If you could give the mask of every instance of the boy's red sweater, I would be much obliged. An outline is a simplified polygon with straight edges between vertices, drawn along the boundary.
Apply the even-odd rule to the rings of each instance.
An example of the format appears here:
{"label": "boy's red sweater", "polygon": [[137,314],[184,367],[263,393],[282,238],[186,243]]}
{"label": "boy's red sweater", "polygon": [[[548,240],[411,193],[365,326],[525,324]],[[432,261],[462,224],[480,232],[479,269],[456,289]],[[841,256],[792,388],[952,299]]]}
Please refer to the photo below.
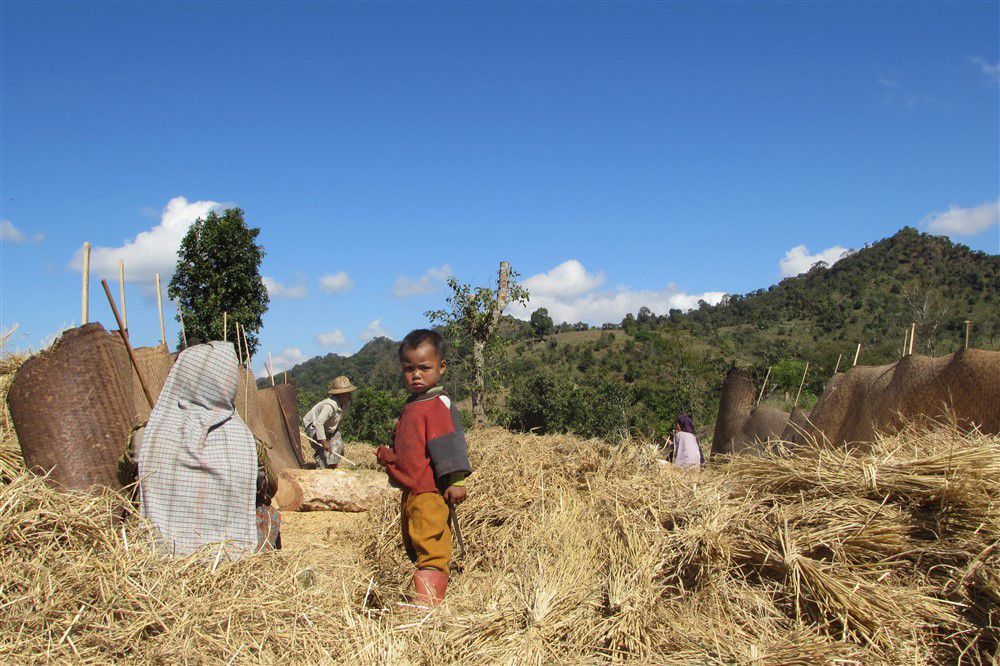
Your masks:
{"label": "boy's red sweater", "polygon": [[414,494],[439,491],[439,481],[456,472],[471,473],[464,434],[461,429],[457,409],[441,391],[433,390],[407,403],[398,421],[392,448],[382,446],[378,451],[378,458],[395,484]]}

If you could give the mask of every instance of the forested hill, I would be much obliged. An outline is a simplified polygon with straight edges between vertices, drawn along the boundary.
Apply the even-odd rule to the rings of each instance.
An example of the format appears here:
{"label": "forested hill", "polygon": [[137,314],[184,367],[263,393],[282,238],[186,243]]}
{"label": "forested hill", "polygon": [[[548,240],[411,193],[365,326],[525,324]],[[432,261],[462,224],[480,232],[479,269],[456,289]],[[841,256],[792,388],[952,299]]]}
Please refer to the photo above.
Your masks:
{"label": "forested hill", "polygon": [[[689,412],[701,425],[713,422],[723,373],[733,362],[749,368],[759,382],[771,365],[775,400],[781,402],[790,385],[797,387],[805,362],[811,363],[804,398],[807,406],[818,395],[842,354],[842,367],[850,364],[858,342],[862,343],[861,364],[888,363],[900,355],[905,331],[915,322],[917,326],[915,352],[941,354],[957,350],[964,338],[965,320],[973,320],[973,346],[1000,349],[1000,258],[907,227],[893,236],[856,251],[830,267],[819,264],[806,273],[750,294],[729,296],[717,306],[704,305],[690,312],[653,313],[646,308],[620,322],[581,332],[582,325],[565,325],[541,336],[526,323],[507,318],[505,334],[511,340],[497,382],[505,404],[493,404],[494,417],[512,427],[573,431],[583,435],[610,434],[624,430],[650,433],[665,430],[678,412]],[[336,374],[346,374],[357,384],[391,390],[398,389],[396,343],[378,338],[351,357],[320,356],[289,370],[304,392],[319,392]],[[448,389],[462,398],[462,378],[456,366]]]}

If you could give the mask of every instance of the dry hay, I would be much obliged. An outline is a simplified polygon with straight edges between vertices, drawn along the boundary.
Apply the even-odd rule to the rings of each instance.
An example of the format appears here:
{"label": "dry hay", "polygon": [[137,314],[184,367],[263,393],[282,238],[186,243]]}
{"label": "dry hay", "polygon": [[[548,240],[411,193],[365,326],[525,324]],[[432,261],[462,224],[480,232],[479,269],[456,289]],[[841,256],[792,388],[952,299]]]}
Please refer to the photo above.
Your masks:
{"label": "dry hay", "polygon": [[511,664],[628,662],[665,664],[990,663],[997,642],[1000,593],[1000,440],[946,425],[878,439],[868,453],[800,446],[785,456],[735,457],[706,472],[686,473],[659,464],[641,446],[555,436],[516,435],[500,430],[475,431],[469,439],[477,472],[470,481],[471,498],[458,510],[468,550],[458,561],[446,605],[429,617],[397,604],[410,569],[398,540],[398,504],[389,500],[361,520],[358,564],[335,570],[305,567],[299,555],[279,552],[235,562],[215,562],[212,557],[160,560],[138,545],[142,527],[126,529],[129,544],[113,520],[121,501],[115,496],[60,495],[28,476],[0,489],[0,660],[263,662],[458,663]]}
{"label": "dry hay", "polygon": [[24,469],[24,462],[8,408],[6,396],[15,373],[28,356],[20,354],[0,355],[0,484],[12,479]]}

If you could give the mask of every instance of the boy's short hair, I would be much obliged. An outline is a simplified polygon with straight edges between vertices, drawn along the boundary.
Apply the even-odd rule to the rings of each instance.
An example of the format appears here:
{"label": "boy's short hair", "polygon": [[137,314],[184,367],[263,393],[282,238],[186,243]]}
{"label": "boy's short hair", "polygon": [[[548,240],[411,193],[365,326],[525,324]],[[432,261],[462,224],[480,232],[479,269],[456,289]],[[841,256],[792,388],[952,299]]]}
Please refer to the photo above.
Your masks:
{"label": "boy's short hair", "polygon": [[437,331],[430,329],[416,329],[407,334],[403,339],[399,347],[398,355],[401,361],[403,357],[404,350],[411,349],[415,349],[421,345],[427,343],[431,344],[434,348],[439,358],[444,360],[445,356],[445,344],[443,336]]}

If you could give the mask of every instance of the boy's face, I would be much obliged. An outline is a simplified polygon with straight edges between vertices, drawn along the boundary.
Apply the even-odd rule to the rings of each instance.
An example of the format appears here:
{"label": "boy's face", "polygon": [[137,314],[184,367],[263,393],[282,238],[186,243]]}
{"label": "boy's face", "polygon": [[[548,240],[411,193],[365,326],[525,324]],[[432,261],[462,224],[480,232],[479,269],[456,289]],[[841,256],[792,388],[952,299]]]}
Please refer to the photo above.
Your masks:
{"label": "boy's face", "polygon": [[437,385],[446,368],[445,360],[439,357],[434,346],[429,343],[423,343],[416,347],[403,349],[401,356],[401,366],[404,380],[409,390],[415,394],[422,393]]}

